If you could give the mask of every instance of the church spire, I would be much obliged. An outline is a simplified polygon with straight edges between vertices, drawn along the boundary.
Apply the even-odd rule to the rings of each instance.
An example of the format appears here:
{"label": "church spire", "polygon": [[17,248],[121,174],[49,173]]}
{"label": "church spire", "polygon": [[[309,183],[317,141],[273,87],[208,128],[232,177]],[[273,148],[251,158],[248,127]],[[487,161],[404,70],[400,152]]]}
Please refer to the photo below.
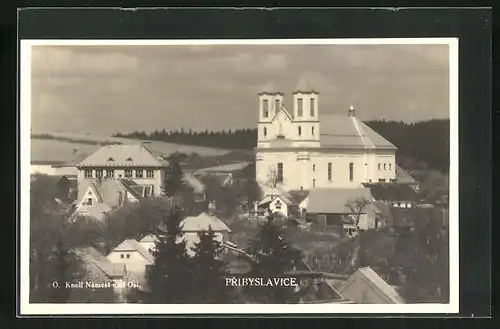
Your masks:
{"label": "church spire", "polygon": [[306,74],[305,74],[300,77],[300,78],[295,89],[295,93],[316,93],[316,92],[312,86]]}

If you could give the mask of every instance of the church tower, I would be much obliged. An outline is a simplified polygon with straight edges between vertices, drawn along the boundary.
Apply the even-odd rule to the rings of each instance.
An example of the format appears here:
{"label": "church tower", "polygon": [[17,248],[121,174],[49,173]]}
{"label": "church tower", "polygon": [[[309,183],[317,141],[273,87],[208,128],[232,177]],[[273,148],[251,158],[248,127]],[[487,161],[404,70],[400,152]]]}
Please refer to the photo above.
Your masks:
{"label": "church tower", "polygon": [[294,139],[296,146],[316,147],[320,147],[320,136],[319,113],[318,114],[319,106],[318,102],[319,98],[319,93],[312,88],[304,76],[299,82],[293,95],[294,120],[296,131],[296,135]]}
{"label": "church tower", "polygon": [[266,144],[271,140],[275,138],[276,133],[274,128],[272,124],[272,120],[276,114],[283,105],[283,93],[277,91],[273,84],[271,84],[266,86],[262,92],[258,94],[259,100],[259,111],[258,134],[258,145],[263,146],[261,145]]}

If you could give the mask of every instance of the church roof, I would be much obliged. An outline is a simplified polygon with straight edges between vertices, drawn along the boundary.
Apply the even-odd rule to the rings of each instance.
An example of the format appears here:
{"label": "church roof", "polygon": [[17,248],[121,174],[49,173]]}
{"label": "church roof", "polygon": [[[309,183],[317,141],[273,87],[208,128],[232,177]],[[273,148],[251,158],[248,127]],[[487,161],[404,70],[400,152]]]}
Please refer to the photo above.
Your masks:
{"label": "church roof", "polygon": [[330,147],[366,149],[397,149],[394,145],[365,124],[356,117],[335,115],[321,115],[320,120],[320,140],[321,146]]}

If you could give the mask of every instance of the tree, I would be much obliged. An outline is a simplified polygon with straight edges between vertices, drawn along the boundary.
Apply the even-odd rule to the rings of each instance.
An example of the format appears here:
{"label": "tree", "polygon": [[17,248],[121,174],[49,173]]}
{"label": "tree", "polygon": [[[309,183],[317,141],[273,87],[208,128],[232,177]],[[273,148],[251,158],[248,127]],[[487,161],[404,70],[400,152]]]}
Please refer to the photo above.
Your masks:
{"label": "tree", "polygon": [[169,163],[166,169],[163,184],[163,190],[166,196],[170,197],[174,197],[182,188],[185,184],[183,172],[181,168],[179,163],[175,157],[169,157]]}
{"label": "tree", "polygon": [[[102,235],[102,228],[99,223],[85,219],[74,221],[71,216],[71,208],[58,203],[53,199],[57,192],[53,187],[53,183],[47,176],[35,176],[31,182],[30,227],[30,302],[48,302],[61,303],[73,301],[83,301],[92,299],[98,302],[113,301],[114,295],[103,289],[83,292],[76,289],[67,289],[63,283],[81,281],[88,277],[87,271],[81,259],[77,257],[73,251],[76,248],[90,245]],[[59,288],[54,288],[53,282],[59,283]]]}
{"label": "tree", "polygon": [[[297,263],[302,258],[301,251],[291,247],[288,241],[286,241],[279,227],[270,220],[261,226],[256,237],[250,241],[247,253],[252,257],[251,266],[251,270],[248,276],[262,278],[266,279],[276,277],[286,277],[286,272],[291,271]],[[266,303],[285,303],[294,298],[294,287],[272,286],[274,287],[250,287],[244,291],[257,302]]]}
{"label": "tree", "polygon": [[269,186],[274,189],[275,188],[276,188],[279,182],[279,176],[278,178],[277,168],[273,166],[272,166],[269,168],[268,175],[267,179],[268,178],[267,182],[268,186]]}
{"label": "tree", "polygon": [[351,224],[355,227],[356,231],[354,250],[352,251],[352,255],[350,261],[350,265],[351,269],[356,269],[360,263],[360,257],[362,246],[362,234],[359,223],[361,218],[363,214],[366,214],[368,206],[372,203],[364,197],[357,197],[353,199],[348,201],[345,206],[349,212],[349,216],[345,219]]}
{"label": "tree", "polygon": [[210,226],[209,231],[203,231],[198,233],[199,241],[195,245],[193,249],[195,254],[191,261],[196,278],[195,287],[196,297],[194,298],[196,303],[223,303],[230,302],[234,296],[231,287],[226,286],[225,279],[227,276],[226,264],[221,258],[223,250],[219,241],[216,240],[215,234]]}
{"label": "tree", "polygon": [[249,207],[255,202],[260,200],[262,193],[261,189],[254,177],[250,177],[245,180],[245,182],[243,187],[244,193],[244,194],[247,198]]}
{"label": "tree", "polygon": [[194,283],[194,275],[189,265],[189,257],[186,251],[186,243],[183,238],[183,234],[181,224],[181,214],[178,209],[174,208],[169,212],[164,214],[162,222],[156,230],[155,234],[158,240],[152,253],[154,258],[154,263],[148,270],[146,275],[148,286],[150,292],[146,296],[146,302],[153,303],[186,303],[192,300]]}

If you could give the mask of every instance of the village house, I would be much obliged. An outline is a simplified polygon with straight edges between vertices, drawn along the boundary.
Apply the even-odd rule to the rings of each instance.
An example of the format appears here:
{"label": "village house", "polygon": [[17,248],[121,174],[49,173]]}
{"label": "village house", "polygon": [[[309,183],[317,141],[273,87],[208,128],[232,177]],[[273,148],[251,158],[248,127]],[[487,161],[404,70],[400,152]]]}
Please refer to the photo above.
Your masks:
{"label": "village house", "polygon": [[[287,191],[276,189],[271,190],[264,191],[262,198],[257,203],[257,213],[259,209],[264,210],[268,210],[272,213],[279,213],[285,217],[289,218],[294,217],[304,217],[307,206],[307,199],[309,195],[309,191]],[[260,211],[260,213],[265,213],[264,211]]]}
{"label": "village house", "polygon": [[113,210],[130,202],[136,202],[145,197],[162,195],[162,189],[164,170],[168,163],[161,158],[156,158],[145,145],[124,144],[122,145],[110,145],[104,146],[78,164],[78,196],[76,204],[76,213],[85,216],[101,219]]}
{"label": "village house", "polygon": [[[85,247],[83,248],[77,248],[71,251],[81,260],[85,275],[84,279],[90,282],[98,284],[102,283],[111,282],[116,284],[116,287],[112,290],[114,294],[111,299],[106,301],[99,300],[96,302],[111,302],[115,301],[120,302],[125,302],[125,298],[128,279],[128,274],[126,265],[123,262],[119,263],[112,263],[103,255],[93,247]],[[74,289],[75,295],[73,297],[75,302],[81,302],[82,294],[88,291],[88,289]],[[95,288],[94,290],[101,292],[102,288]]]}
{"label": "village house", "polygon": [[[381,211],[373,204],[373,197],[369,189],[365,188],[344,188],[340,189],[330,188],[315,188],[310,190],[307,200],[307,220],[313,222],[317,225],[330,227],[339,229],[348,235],[352,235],[356,233],[352,218],[359,214],[359,228],[364,230],[378,228],[382,223],[377,215]],[[363,207],[357,205],[358,200],[362,201],[366,201],[366,205]],[[351,208],[355,208],[356,212],[355,214]]]}
{"label": "village house", "polygon": [[143,245],[134,239],[125,240],[112,250],[106,257],[111,263],[124,263],[127,267],[128,271],[138,273],[144,273],[147,265],[151,265],[154,261],[153,257],[149,251],[145,249]]}
{"label": "village house", "polygon": [[188,254],[192,256],[194,253],[192,249],[199,240],[198,234],[204,231],[208,231],[210,227],[215,234],[215,239],[221,243],[228,239],[228,235],[231,231],[227,225],[221,220],[217,217],[203,212],[196,216],[189,216],[182,220],[181,225],[183,234],[183,238],[186,242],[186,246]]}
{"label": "village house", "polygon": [[360,268],[347,279],[337,290],[340,295],[344,298],[359,304],[404,304],[405,300],[400,295],[397,290],[397,288],[390,285],[377,274],[374,270],[369,267]]}

